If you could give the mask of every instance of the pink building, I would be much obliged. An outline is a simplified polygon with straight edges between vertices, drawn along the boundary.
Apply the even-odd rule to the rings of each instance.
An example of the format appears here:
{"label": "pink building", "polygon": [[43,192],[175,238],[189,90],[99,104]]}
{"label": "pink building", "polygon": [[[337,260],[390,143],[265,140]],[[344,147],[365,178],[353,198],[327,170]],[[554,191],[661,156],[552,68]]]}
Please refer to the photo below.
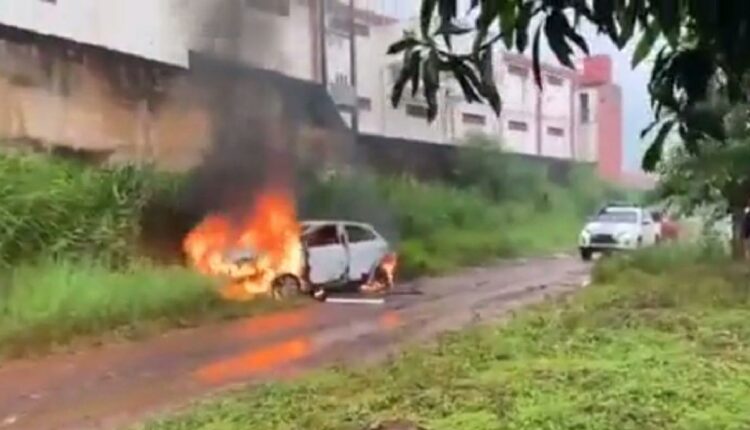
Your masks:
{"label": "pink building", "polygon": [[621,88],[613,80],[612,62],[611,57],[604,55],[590,57],[584,60],[581,74],[578,80],[578,114],[579,146],[589,152],[584,158],[597,163],[600,176],[606,179],[618,182],[622,179],[623,149],[623,121]]}

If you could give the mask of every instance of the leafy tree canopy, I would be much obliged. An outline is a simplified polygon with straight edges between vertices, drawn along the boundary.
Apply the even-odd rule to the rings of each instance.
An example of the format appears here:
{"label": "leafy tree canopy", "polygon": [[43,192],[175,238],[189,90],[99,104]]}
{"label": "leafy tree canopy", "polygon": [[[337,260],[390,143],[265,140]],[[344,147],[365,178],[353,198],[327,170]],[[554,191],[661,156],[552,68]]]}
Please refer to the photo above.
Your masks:
{"label": "leafy tree canopy", "polygon": [[[661,158],[664,142],[673,130],[679,133],[689,154],[696,155],[701,151],[701,142],[726,140],[724,122],[729,106],[746,101],[745,83],[750,65],[750,0],[470,0],[469,11],[459,10],[459,0],[422,0],[419,31],[405,33],[403,38],[390,46],[388,53],[403,55],[404,66],[392,89],[392,104],[398,105],[408,85],[415,96],[421,90],[428,104],[428,118],[433,121],[438,111],[438,94],[442,80],[451,75],[460,86],[467,101],[489,103],[498,115],[502,108],[502,101],[495,84],[493,70],[493,48],[500,42],[506,49],[524,52],[531,47],[535,81],[541,88],[540,57],[541,44],[545,41],[561,64],[571,68],[576,51],[586,54],[590,51],[581,30],[584,23],[588,23],[622,49],[631,40],[637,39],[633,66],[653,54],[655,59],[649,87],[655,117],[653,122],[642,134],[655,137],[644,157],[644,168],[653,169]],[[474,38],[471,48],[454,49],[453,39],[458,36]],[[475,16],[470,26],[458,25],[458,16]]]}

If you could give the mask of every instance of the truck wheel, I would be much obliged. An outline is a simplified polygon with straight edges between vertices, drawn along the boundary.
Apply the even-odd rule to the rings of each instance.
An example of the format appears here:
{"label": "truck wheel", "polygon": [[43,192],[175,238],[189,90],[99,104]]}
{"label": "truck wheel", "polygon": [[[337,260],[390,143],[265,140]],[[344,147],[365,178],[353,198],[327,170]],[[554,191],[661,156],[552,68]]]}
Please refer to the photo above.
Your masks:
{"label": "truck wheel", "polygon": [[300,280],[296,277],[292,275],[283,275],[276,278],[272,283],[272,294],[275,299],[280,300],[291,298],[300,294],[302,287]]}
{"label": "truck wheel", "polygon": [[580,253],[582,260],[587,262],[592,260],[593,255],[593,251],[589,248],[580,248]]}

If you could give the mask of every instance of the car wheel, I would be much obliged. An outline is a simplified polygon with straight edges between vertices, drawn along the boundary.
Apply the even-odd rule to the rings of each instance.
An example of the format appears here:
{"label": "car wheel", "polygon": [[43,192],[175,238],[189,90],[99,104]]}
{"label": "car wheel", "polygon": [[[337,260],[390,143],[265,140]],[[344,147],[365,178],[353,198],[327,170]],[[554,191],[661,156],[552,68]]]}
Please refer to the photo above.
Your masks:
{"label": "car wheel", "polygon": [[592,260],[593,255],[593,251],[589,248],[580,248],[580,253],[582,260],[587,262]]}
{"label": "car wheel", "polygon": [[272,284],[272,293],[274,298],[279,300],[294,297],[300,294],[302,287],[300,280],[296,277],[292,275],[282,275],[275,279]]}

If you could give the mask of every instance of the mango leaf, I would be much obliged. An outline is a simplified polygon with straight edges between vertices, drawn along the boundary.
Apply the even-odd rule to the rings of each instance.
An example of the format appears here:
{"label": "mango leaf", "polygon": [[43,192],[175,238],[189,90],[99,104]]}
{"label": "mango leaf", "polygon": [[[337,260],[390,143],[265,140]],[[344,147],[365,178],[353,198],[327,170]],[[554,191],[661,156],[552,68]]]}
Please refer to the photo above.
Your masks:
{"label": "mango leaf", "polygon": [[457,15],[457,0],[439,0],[439,14],[443,20],[452,21]]}
{"label": "mango leaf", "polygon": [[461,88],[465,98],[468,103],[481,102],[482,100],[478,95],[476,89],[472,85],[466,75],[458,72],[454,71],[454,74]]}
{"label": "mango leaf", "polygon": [[435,32],[436,35],[461,35],[469,33],[474,30],[471,28],[458,26],[454,22],[450,21],[445,21],[441,23],[441,25]]}
{"label": "mango leaf", "polygon": [[493,52],[491,48],[488,48],[480,59],[478,66],[481,80],[480,93],[490,104],[498,117],[500,115],[502,108],[502,101],[497,89],[494,75]]}
{"label": "mango leaf", "polygon": [[532,16],[533,2],[526,2],[521,5],[515,24],[515,34],[516,36],[515,41],[516,49],[521,53],[525,51],[528,44],[528,29]]}
{"label": "mango leaf", "polygon": [[620,28],[620,33],[617,42],[618,47],[622,48],[633,36],[635,30],[637,18],[644,8],[643,0],[631,0],[625,8],[621,8],[618,12],[618,20]]}
{"label": "mango leaf", "polygon": [[654,120],[645,128],[640,132],[640,139],[644,139],[660,122],[659,120]]}
{"label": "mango leaf", "polygon": [[431,50],[426,61],[423,62],[422,69],[423,93],[427,102],[427,116],[428,122],[433,122],[437,114],[437,94],[439,87],[439,75],[440,61],[437,53],[433,50]]}
{"label": "mango leaf", "polygon": [[415,74],[419,74],[420,57],[419,52],[415,52],[411,56],[408,62],[405,62],[393,87],[391,95],[391,103],[394,108],[398,107],[403,94],[404,89],[407,83],[412,79]]}
{"label": "mango leaf", "polygon": [[412,75],[411,79],[412,93],[412,97],[415,97],[418,92],[420,84],[420,76],[421,52],[417,51],[412,54],[410,61],[413,65],[414,69],[414,73]]}
{"label": "mango leaf", "polygon": [[635,68],[650,54],[659,34],[658,28],[655,23],[647,27],[644,31],[644,33],[636,47],[631,62],[632,68]]}
{"label": "mango leaf", "polygon": [[568,45],[564,36],[569,28],[567,20],[561,11],[553,11],[545,21],[544,26],[545,34],[547,38],[549,45],[559,62],[569,68],[573,69],[574,67],[571,57],[573,53],[571,48]]}
{"label": "mango leaf", "polygon": [[504,0],[502,1],[495,1],[494,3],[502,5],[498,15],[500,31],[502,36],[504,45],[508,49],[512,48],[515,34],[515,27],[517,19],[517,10],[515,2],[512,0]]}
{"label": "mango leaf", "polygon": [[652,12],[670,44],[673,48],[677,46],[682,24],[681,19],[681,0],[659,0],[651,2]]}
{"label": "mango leaf", "polygon": [[593,0],[593,16],[600,29],[604,31],[614,42],[619,40],[617,28],[614,17],[614,13],[616,9],[615,0]]}
{"label": "mango leaf", "polygon": [[429,37],[432,19],[435,14],[436,9],[438,0],[422,0],[420,12],[420,28],[422,37],[427,38]]}
{"label": "mango leaf", "polygon": [[490,26],[499,13],[499,2],[493,1],[483,2],[479,15],[476,20],[475,25],[477,30],[477,34],[473,46],[472,53],[478,53],[488,34]]}
{"label": "mango leaf", "polygon": [[540,24],[537,29],[534,37],[532,49],[532,65],[534,77],[537,87],[541,90],[543,87],[543,83],[541,73],[541,67],[540,50],[541,40],[542,24]]}
{"label": "mango leaf", "polygon": [[662,124],[662,125],[654,140],[649,147],[644,156],[642,164],[643,169],[647,171],[654,171],[662,156],[664,143],[667,137],[672,130],[675,124],[675,120],[669,120]]}
{"label": "mango leaf", "polygon": [[571,27],[563,14],[559,13],[554,15],[560,18],[554,18],[561,20],[560,25],[564,32],[564,35],[569,39],[575,44],[576,44],[581,51],[587,55],[590,55],[589,48],[587,43],[584,38]]}
{"label": "mango leaf", "polygon": [[415,47],[419,45],[419,41],[412,37],[408,37],[390,45],[387,52],[388,55],[393,55]]}

